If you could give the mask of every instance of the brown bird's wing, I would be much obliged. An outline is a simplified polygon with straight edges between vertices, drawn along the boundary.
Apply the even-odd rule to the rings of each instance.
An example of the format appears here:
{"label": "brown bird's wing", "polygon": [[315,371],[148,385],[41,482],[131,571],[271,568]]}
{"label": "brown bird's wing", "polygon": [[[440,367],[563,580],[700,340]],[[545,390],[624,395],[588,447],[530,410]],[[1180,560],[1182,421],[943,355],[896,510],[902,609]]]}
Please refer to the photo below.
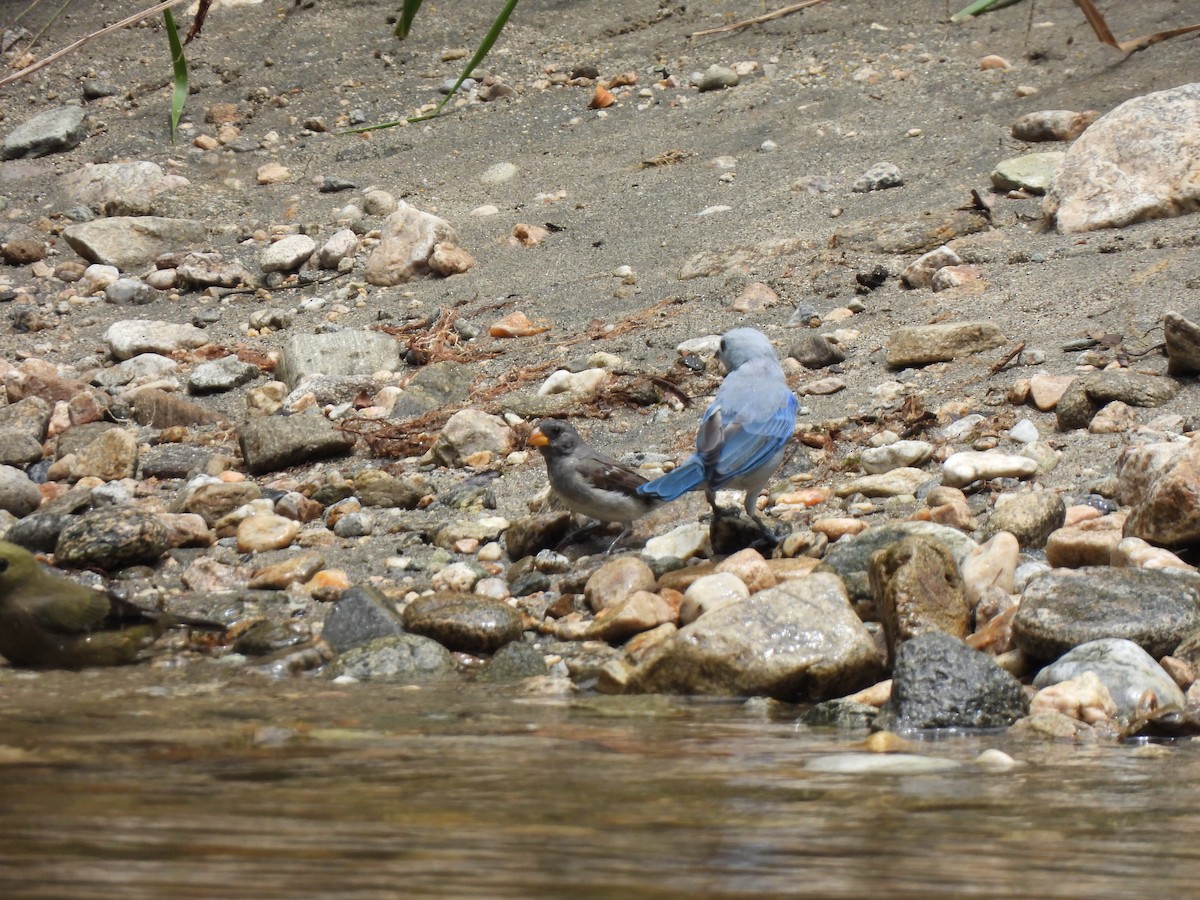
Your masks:
{"label": "brown bird's wing", "polygon": [[594,457],[579,461],[579,472],[598,488],[628,495],[636,493],[637,487],[647,481],[644,476],[614,461]]}

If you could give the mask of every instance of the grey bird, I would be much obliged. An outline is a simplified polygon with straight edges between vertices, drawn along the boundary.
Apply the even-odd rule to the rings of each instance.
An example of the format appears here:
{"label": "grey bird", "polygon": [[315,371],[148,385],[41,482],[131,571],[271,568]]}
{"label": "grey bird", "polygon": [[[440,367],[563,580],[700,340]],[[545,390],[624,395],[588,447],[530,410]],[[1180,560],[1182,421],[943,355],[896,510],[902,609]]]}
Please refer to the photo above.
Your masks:
{"label": "grey bird", "polygon": [[[633,522],[658,506],[659,500],[638,494],[638,487],[648,482],[644,476],[588,445],[573,426],[558,419],[542,419],[535,427],[529,438],[529,444],[539,449],[544,458],[551,488],[569,510],[602,522],[619,522],[625,527],[608,548],[608,554],[632,532]],[[564,544],[569,542],[594,525],[569,535]]]}

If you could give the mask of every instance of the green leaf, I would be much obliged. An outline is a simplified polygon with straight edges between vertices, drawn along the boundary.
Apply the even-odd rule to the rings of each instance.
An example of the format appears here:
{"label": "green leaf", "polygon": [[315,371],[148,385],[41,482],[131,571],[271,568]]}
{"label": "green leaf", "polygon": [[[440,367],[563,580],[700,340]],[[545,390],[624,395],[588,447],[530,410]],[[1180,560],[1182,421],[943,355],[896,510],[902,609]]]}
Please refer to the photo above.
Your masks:
{"label": "green leaf", "polygon": [[404,0],[400,15],[394,30],[394,35],[399,39],[404,39],[409,35],[412,23],[416,14],[420,7],[423,0]]}
{"label": "green leaf", "polygon": [[188,68],[176,26],[170,9],[166,9],[163,14],[172,58],[174,85],[172,97],[170,120],[170,130],[172,142],[175,141],[179,124],[188,94]]}
{"label": "green leaf", "polygon": [[432,112],[424,116],[409,118],[410,123],[435,118],[441,114],[442,109],[466,79],[485,58],[498,38],[519,0],[508,0],[474,54],[463,69],[453,87],[443,98]]}
{"label": "green leaf", "polygon": [[1021,0],[976,0],[976,1],[953,15],[950,21],[957,24],[975,16],[1012,5]]}

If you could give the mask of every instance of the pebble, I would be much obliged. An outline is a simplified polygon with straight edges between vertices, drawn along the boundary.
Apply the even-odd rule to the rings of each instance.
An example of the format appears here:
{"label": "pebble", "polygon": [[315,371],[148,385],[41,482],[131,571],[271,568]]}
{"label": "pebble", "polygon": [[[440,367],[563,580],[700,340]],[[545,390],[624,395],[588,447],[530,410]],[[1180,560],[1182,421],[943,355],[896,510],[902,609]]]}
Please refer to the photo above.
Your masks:
{"label": "pebble", "polygon": [[7,160],[39,157],[69,151],[82,142],[86,135],[85,120],[85,110],[79,106],[62,106],[46,110],[32,117],[9,132],[0,146],[0,158]]}
{"label": "pebble", "polygon": [[961,451],[950,456],[942,465],[943,484],[953,487],[964,487],[978,481],[987,481],[998,478],[1030,478],[1038,473],[1038,465],[1036,461],[1022,456],[989,451]]}
{"label": "pebble", "polygon": [[237,526],[236,537],[238,551],[242,553],[257,553],[286,548],[293,543],[299,533],[299,524],[293,520],[276,514],[255,514],[241,521]]}
{"label": "pebble", "polygon": [[696,81],[699,91],[705,92],[735,87],[741,82],[738,73],[731,68],[717,64],[711,64]]}
{"label": "pebble", "polygon": [[880,474],[904,467],[918,467],[933,457],[934,447],[926,441],[905,440],[895,442],[884,446],[869,448],[861,452],[860,459],[863,470],[871,475]]}
{"label": "pebble", "polygon": [[898,167],[891,163],[879,162],[855,179],[851,186],[852,191],[862,193],[884,190],[903,186],[904,182]]}
{"label": "pebble", "polygon": [[679,623],[685,625],[694,621],[704,614],[747,599],[752,594],[745,583],[732,572],[718,572],[695,579],[686,589],[679,611]]}
{"label": "pebble", "polygon": [[316,250],[316,243],[309,235],[296,234],[285,237],[269,245],[260,256],[260,267],[263,272],[293,272],[299,270]]}

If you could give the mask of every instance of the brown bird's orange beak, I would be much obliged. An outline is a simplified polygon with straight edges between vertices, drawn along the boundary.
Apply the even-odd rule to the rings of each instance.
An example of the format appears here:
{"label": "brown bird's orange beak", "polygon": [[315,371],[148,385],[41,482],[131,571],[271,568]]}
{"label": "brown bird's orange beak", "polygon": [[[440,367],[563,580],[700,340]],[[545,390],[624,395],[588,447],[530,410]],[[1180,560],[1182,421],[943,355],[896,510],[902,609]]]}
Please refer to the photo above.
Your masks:
{"label": "brown bird's orange beak", "polygon": [[539,428],[535,428],[530,434],[528,441],[528,445],[538,448],[547,446],[549,443],[549,439]]}

